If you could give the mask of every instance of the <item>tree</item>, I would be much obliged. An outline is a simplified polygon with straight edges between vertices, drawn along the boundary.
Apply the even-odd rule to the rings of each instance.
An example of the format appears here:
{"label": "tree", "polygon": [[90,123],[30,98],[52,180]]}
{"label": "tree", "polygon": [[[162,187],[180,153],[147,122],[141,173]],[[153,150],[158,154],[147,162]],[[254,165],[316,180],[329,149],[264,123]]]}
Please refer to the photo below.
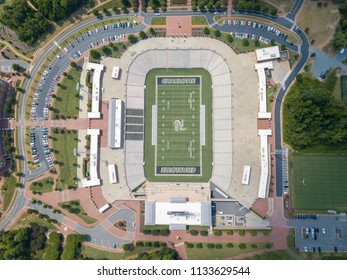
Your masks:
{"label": "tree", "polygon": [[107,54],[111,52],[109,48],[105,45],[104,46],[103,45],[101,49],[103,53]]}
{"label": "tree", "polygon": [[276,40],[272,39],[270,41],[271,46],[274,46],[275,45],[275,41]]}
{"label": "tree", "polygon": [[240,236],[244,236],[245,235],[245,231],[243,230],[239,230],[239,234]]}
{"label": "tree", "polygon": [[240,249],[246,249],[246,247],[247,247],[245,243],[240,243],[239,246]]}
{"label": "tree", "polygon": [[208,2],[208,5],[207,3],[206,7],[208,11],[211,11],[215,8],[214,7],[212,2]]}
{"label": "tree", "polygon": [[70,64],[71,67],[75,68],[77,66],[76,62],[72,61]]}
{"label": "tree", "polygon": [[117,14],[119,11],[119,10],[118,6],[115,5],[115,7],[114,5],[112,9],[114,12],[115,13]]}
{"label": "tree", "polygon": [[335,71],[331,71],[323,84],[315,79],[298,75],[297,82],[290,90],[286,98],[283,109],[284,121],[284,138],[286,142],[290,144],[293,148],[298,150],[318,145],[335,146],[347,141],[347,112],[343,103],[332,96],[333,89],[336,82]]}
{"label": "tree", "polygon": [[270,10],[270,14],[273,15],[277,15],[278,10],[276,9],[278,8],[272,7]]}
{"label": "tree", "polygon": [[226,38],[229,43],[233,43],[234,42],[234,38],[233,37],[231,34],[227,34],[227,37]]}
{"label": "tree", "polygon": [[254,44],[257,48],[258,47],[260,46],[260,42],[257,38],[254,42]]}
{"label": "tree", "polygon": [[205,6],[203,2],[200,2],[198,6],[199,10],[202,11],[205,9]]}
{"label": "tree", "polygon": [[149,29],[150,34],[153,36],[157,33],[156,32],[152,27]]}
{"label": "tree", "polygon": [[206,35],[210,35],[210,31],[208,27],[206,27],[203,29],[203,33]]}
{"label": "tree", "polygon": [[245,37],[242,41],[243,46],[246,46],[244,47],[249,46],[249,40],[246,38]]}
{"label": "tree", "polygon": [[15,63],[12,64],[12,69],[15,71],[19,71],[20,69],[20,68],[19,64]]}
{"label": "tree", "polygon": [[221,33],[217,28],[215,31],[214,29],[214,33],[215,37],[219,37],[217,38],[221,37]]}
{"label": "tree", "polygon": [[99,15],[99,11],[97,10],[93,10],[93,15],[96,17],[100,16]]}
{"label": "tree", "polygon": [[145,39],[147,36],[145,32],[141,30],[139,33],[139,35],[141,39]]}
{"label": "tree", "polygon": [[137,37],[135,35],[131,34],[128,36],[128,40],[131,44],[135,44],[137,41]]}
{"label": "tree", "polygon": [[332,42],[334,47],[338,49],[338,48],[342,48],[347,47],[347,32],[346,32],[339,31],[335,33]]}
{"label": "tree", "polygon": [[95,50],[91,50],[90,52],[90,56],[94,59],[97,60],[101,58],[101,56],[99,52]]}
{"label": "tree", "polygon": [[110,12],[108,10],[105,6],[103,9],[103,13],[106,15]]}
{"label": "tree", "polygon": [[286,48],[285,44],[281,44],[281,49],[282,51],[286,50]]}

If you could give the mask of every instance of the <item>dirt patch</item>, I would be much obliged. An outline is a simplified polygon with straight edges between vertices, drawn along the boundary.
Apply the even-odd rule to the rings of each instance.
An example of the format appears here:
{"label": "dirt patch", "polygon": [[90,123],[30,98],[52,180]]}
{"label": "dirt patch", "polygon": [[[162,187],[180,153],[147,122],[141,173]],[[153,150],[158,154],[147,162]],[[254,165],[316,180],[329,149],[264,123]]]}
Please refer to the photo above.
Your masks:
{"label": "dirt patch", "polygon": [[308,37],[311,42],[311,46],[317,47],[321,49],[330,42],[333,36],[336,27],[340,19],[340,15],[338,10],[338,6],[331,3],[328,3],[327,7],[323,7],[319,8],[315,2],[311,2],[305,1],[303,8],[298,17],[298,23],[300,27],[304,30],[309,29],[307,33]]}

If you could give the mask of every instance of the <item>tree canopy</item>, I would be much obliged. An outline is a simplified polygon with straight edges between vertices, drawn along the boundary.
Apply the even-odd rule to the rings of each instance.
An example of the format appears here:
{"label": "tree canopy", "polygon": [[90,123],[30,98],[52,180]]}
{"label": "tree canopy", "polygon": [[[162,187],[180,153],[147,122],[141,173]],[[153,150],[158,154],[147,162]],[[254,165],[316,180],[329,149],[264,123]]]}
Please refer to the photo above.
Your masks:
{"label": "tree canopy", "polygon": [[150,253],[146,253],[146,252],[138,254],[137,260],[177,260],[178,256],[177,251],[174,250],[170,248],[165,248],[161,250],[160,250]]}
{"label": "tree canopy", "polygon": [[343,4],[339,7],[339,10],[341,17],[337,31],[334,35],[332,42],[334,47],[337,48],[346,48],[347,46],[347,0],[344,0],[339,2]]}
{"label": "tree canopy", "polygon": [[0,21],[2,23],[15,31],[19,39],[29,44],[35,43],[39,36],[45,33],[51,26],[51,25],[47,19],[53,21],[57,21],[66,18],[83,4],[87,2],[86,0],[33,0],[29,2],[35,7],[30,6],[26,0],[14,0],[8,5],[4,5],[1,13],[0,14]]}
{"label": "tree canopy", "polygon": [[39,225],[35,223],[31,223],[30,227],[26,227],[15,230],[9,231],[0,231],[0,260],[26,260],[35,259],[36,252],[43,249],[45,245],[47,228]]}
{"label": "tree canopy", "polygon": [[319,145],[328,145],[333,146],[347,142],[347,111],[341,100],[335,99],[332,95],[332,91],[336,81],[335,71],[331,71],[324,84],[313,78],[305,77],[301,77],[290,90],[285,100],[283,110],[284,140],[295,149],[302,149]]}

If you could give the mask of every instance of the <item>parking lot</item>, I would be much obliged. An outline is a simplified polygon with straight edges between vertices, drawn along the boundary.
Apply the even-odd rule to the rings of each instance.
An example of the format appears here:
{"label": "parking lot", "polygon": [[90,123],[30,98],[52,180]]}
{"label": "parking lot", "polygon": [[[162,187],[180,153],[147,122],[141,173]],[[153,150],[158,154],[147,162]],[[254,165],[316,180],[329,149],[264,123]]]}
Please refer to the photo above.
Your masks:
{"label": "parking lot", "polygon": [[[269,26],[262,24],[250,21],[236,20],[225,20],[223,23],[224,26],[238,26],[247,28],[248,31],[252,31],[253,28],[255,32],[232,32],[232,36],[233,35],[237,38],[246,38],[254,40],[258,40],[261,42],[268,44],[273,36],[274,35],[278,36],[281,39],[290,43],[288,39],[288,35],[284,33],[272,26]],[[262,35],[259,35],[259,31],[262,31]],[[269,36],[264,36],[268,33]]]}
{"label": "parking lot", "polygon": [[[48,120],[49,116],[49,107],[51,103],[51,96],[54,92],[57,85],[60,81],[63,74],[70,64],[70,60],[63,60],[64,52],[62,51],[55,56],[43,73],[34,96],[31,109],[31,119],[39,121],[44,120]],[[122,30],[132,28],[134,23],[130,22],[119,22],[119,23],[107,25],[89,31],[80,36],[67,44],[64,50],[71,59],[77,59],[92,48],[114,41],[125,40],[125,34],[123,34]],[[97,39],[93,40],[91,39],[97,36]]]}
{"label": "parking lot", "polygon": [[51,155],[48,142],[48,128],[36,127],[30,129],[30,143],[34,164],[38,165],[39,164],[45,165],[47,164],[49,168],[53,166],[54,166],[54,164]]}
{"label": "parking lot", "polygon": [[293,220],[288,220],[287,225],[295,228],[295,242],[296,250],[300,252],[338,252],[347,251],[347,238],[346,234],[347,230],[347,216],[343,215],[324,215],[302,214],[296,214]]}

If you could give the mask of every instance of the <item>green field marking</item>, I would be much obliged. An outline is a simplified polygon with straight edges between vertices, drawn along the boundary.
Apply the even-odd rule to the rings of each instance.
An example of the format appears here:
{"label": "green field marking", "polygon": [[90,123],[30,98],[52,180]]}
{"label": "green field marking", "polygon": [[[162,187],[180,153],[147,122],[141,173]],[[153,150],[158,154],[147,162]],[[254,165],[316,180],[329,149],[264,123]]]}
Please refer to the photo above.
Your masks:
{"label": "green field marking", "polygon": [[[145,134],[144,153],[145,163],[144,167],[147,180],[155,182],[208,182],[211,177],[212,171],[212,88],[211,75],[205,69],[155,69],[148,72],[146,79],[145,109]],[[157,77],[174,77],[185,78],[200,77],[200,84],[172,85],[157,85]],[[186,174],[183,172],[179,174],[157,174],[157,166],[171,168],[179,167],[200,169],[200,174]],[[204,105],[205,109],[205,145],[201,146],[200,139],[200,105]],[[157,105],[157,119],[156,123],[157,127],[156,134],[157,138],[156,145],[152,145],[152,105]]]}
{"label": "green field marking", "polygon": [[[197,166],[201,166],[200,130],[200,115],[201,93],[201,83],[197,85],[157,85],[156,88],[157,121],[157,134],[156,157],[156,166],[185,166],[190,167]],[[170,78],[183,78],[187,76],[159,76]]]}
{"label": "green field marking", "polygon": [[347,163],[347,155],[317,154],[308,154],[296,153],[290,155],[290,161],[289,159],[290,169],[289,168],[291,190],[293,202],[293,208],[303,210],[326,210],[330,209],[344,212],[347,211],[347,187],[346,189],[347,175],[346,169]]}

